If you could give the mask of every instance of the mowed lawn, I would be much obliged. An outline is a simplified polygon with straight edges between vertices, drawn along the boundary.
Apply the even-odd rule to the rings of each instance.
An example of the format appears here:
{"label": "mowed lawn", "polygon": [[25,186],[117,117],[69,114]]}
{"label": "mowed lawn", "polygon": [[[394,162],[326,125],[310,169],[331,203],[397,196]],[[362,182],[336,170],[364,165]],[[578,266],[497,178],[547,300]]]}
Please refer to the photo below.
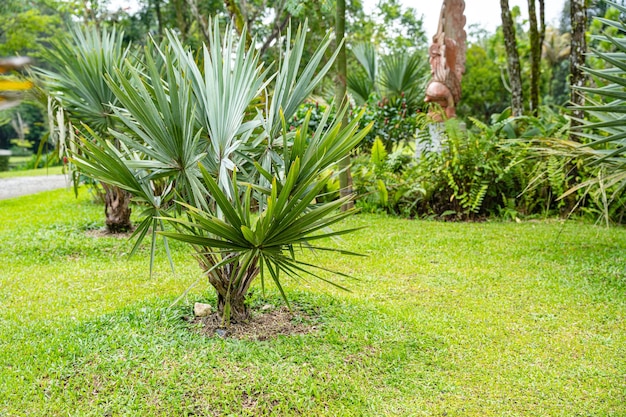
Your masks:
{"label": "mowed lawn", "polygon": [[[322,253],[304,255],[309,261],[353,275],[354,279],[324,275],[351,289],[348,293],[314,280],[284,280],[294,307],[309,314],[294,319],[312,322],[316,330],[306,335],[281,336],[264,342],[203,337],[184,320],[194,301],[215,301],[212,293],[203,280],[175,307],[168,306],[201,276],[188,248],[172,242],[176,273],[171,272],[160,248],[154,274],[149,275],[148,244],[134,259],[126,259],[131,246],[125,239],[95,236],[90,231],[103,225],[103,208],[92,203],[85,189],[77,200],[70,191],[60,190],[0,202],[0,416],[262,416],[626,416],[626,229],[556,221],[449,223],[403,220],[374,215],[357,215],[344,225],[366,227],[332,244],[369,255],[360,259]],[[270,286],[264,299],[258,288],[254,288],[253,305],[281,304],[277,291]]]}

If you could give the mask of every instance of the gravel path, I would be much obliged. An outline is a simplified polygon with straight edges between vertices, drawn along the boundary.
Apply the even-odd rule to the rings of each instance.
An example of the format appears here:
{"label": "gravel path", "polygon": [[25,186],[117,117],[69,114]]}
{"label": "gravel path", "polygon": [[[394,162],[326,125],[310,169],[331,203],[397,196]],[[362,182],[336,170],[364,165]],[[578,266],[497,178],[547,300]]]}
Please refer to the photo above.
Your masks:
{"label": "gravel path", "polygon": [[51,190],[67,187],[67,181],[65,175],[50,175],[48,176],[20,177],[0,179],[0,200]]}

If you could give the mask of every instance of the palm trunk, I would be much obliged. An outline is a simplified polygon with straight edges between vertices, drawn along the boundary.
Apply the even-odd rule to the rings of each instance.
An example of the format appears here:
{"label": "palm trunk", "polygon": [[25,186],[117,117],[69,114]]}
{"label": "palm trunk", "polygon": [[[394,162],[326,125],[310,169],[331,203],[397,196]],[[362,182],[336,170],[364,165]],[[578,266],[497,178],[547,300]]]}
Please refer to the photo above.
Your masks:
{"label": "palm trunk", "polygon": [[232,264],[226,264],[220,268],[214,269],[212,268],[221,260],[212,253],[210,248],[198,248],[199,252],[196,257],[201,267],[208,275],[209,283],[213,286],[217,293],[218,298],[217,311],[219,319],[227,326],[231,323],[240,323],[249,321],[250,317],[250,311],[246,303],[247,295],[251,284],[260,272],[259,262],[258,258],[254,258],[250,263],[240,280],[236,283],[234,282],[240,271],[240,267]]}
{"label": "palm trunk", "polygon": [[[250,317],[250,311],[247,305],[245,296],[233,296],[227,297],[218,293],[218,298],[217,309],[220,320],[232,323],[243,323],[249,321]],[[228,308],[230,309],[229,318],[225,318],[225,312]],[[228,303],[230,307],[227,307]]]}
{"label": "palm trunk", "polygon": [[[348,105],[346,96],[347,70],[347,60],[344,40],[345,36],[345,8],[346,10],[345,0],[337,0],[336,5],[336,36],[337,46],[341,46],[337,58],[337,72],[335,84],[335,100],[339,110],[344,105]],[[338,162],[340,171],[339,177],[341,198],[352,194],[352,179],[350,171],[350,155]],[[355,203],[351,200],[342,205],[341,210],[345,211],[353,208]],[[346,112],[342,121],[342,127],[348,123]]]}
{"label": "palm trunk", "polygon": [[132,229],[132,224],[130,220],[131,210],[129,206],[131,195],[118,187],[102,183],[102,187],[105,189],[105,194],[104,198],[105,202],[105,219],[106,228],[109,233],[123,233]]}

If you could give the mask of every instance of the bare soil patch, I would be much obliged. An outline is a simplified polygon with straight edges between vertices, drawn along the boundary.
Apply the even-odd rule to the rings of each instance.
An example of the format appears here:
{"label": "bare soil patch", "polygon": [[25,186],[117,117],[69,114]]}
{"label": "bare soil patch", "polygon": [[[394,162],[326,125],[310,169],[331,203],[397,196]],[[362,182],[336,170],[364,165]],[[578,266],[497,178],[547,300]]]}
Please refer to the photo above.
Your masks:
{"label": "bare soil patch", "polygon": [[272,339],[282,335],[286,336],[300,334],[306,334],[314,332],[318,329],[319,324],[315,318],[301,311],[293,310],[291,311],[285,306],[274,309],[258,310],[252,310],[252,317],[247,323],[232,323],[228,328],[224,328],[216,312],[206,317],[191,317],[187,319],[193,324],[192,328],[200,333],[209,337],[216,337],[229,338],[241,340],[251,340],[262,341]]}

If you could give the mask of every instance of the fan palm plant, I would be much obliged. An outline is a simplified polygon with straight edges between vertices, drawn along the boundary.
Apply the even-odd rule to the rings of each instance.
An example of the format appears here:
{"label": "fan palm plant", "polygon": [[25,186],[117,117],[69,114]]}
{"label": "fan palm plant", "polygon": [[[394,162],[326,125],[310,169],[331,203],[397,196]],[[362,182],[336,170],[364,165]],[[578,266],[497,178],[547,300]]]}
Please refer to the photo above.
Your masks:
{"label": "fan palm plant", "polygon": [[[568,192],[570,193],[584,187],[594,187],[603,195],[601,199],[608,205],[615,202],[623,209],[625,205],[624,191],[626,187],[626,39],[623,35],[626,31],[626,24],[622,21],[597,18],[610,27],[617,28],[618,37],[607,34],[597,36],[598,40],[607,42],[613,46],[613,52],[603,52],[592,50],[594,56],[608,65],[603,69],[584,68],[585,72],[595,80],[596,87],[572,86],[585,96],[585,105],[576,107],[586,113],[586,120],[580,120],[581,126],[574,132],[586,143],[577,148],[576,153],[583,156],[589,165],[597,167],[598,176],[581,184]],[[626,7],[615,2],[607,1],[609,5],[616,8],[623,15],[626,11]],[[606,195],[606,190],[611,190],[611,195]],[[608,214],[608,207],[605,207],[605,214]]]}
{"label": "fan palm plant", "polygon": [[[50,96],[55,99],[63,110],[62,114],[66,115],[69,120],[68,128],[71,133],[85,125],[102,136],[109,137],[108,129],[112,128],[115,122],[110,106],[118,103],[116,96],[104,78],[105,74],[114,74],[113,67],[123,67],[129,55],[129,48],[124,46],[122,33],[111,30],[99,31],[95,28],[81,29],[77,26],[70,30],[71,42],[61,39],[52,42],[52,47],[45,52],[44,58],[53,70],[40,69],[38,72],[43,76],[50,92]],[[104,192],[106,224],[107,230],[112,233],[125,232],[131,228],[129,201],[131,196],[122,189],[105,182],[101,182]],[[65,125],[60,129],[65,132]]]}
{"label": "fan palm plant", "polygon": [[351,72],[348,76],[347,81],[348,89],[358,103],[363,104],[367,102],[369,97],[374,93],[381,98],[385,98],[393,102],[402,98],[408,107],[413,109],[421,105],[423,101],[427,73],[423,58],[418,51],[408,54],[392,54],[379,57],[373,45],[363,43],[353,46],[352,51],[361,66],[361,71]]}
{"label": "fan palm plant", "polygon": [[[162,236],[188,242],[195,250],[195,256],[217,293],[219,313],[224,321],[245,321],[250,317],[245,298],[251,285],[258,276],[264,288],[267,273],[283,295],[281,276],[309,274],[325,279],[313,271],[314,266],[297,259],[298,249],[305,247],[346,252],[314,245],[314,241],[348,232],[329,230],[331,226],[352,213],[336,210],[352,196],[326,203],[317,203],[318,197],[330,179],[328,168],[349,154],[368,131],[358,129],[358,117],[345,127],[340,124],[345,108],[332,119],[328,110],[316,131],[308,132],[308,120],[300,130],[288,131],[286,122],[332,66],[332,60],[316,71],[331,41],[330,35],[325,38],[302,72],[298,73],[306,38],[306,27],[299,29],[293,38],[288,30],[285,48],[276,71],[263,70],[257,51],[247,50],[244,42],[229,26],[222,37],[217,20],[209,32],[209,45],[204,47],[200,66],[171,32],[163,44],[146,49],[144,64],[129,65],[129,77],[122,77],[120,69],[107,76],[107,84],[115,94],[118,104],[112,108],[122,127],[113,127],[109,132],[120,144],[119,148],[92,130],[80,142],[81,151],[72,158],[82,170],[95,178],[114,184],[129,192],[146,207],[143,220],[136,232],[140,241],[151,229],[153,234],[160,227]],[[164,220],[173,225],[174,230],[163,231]]]}

